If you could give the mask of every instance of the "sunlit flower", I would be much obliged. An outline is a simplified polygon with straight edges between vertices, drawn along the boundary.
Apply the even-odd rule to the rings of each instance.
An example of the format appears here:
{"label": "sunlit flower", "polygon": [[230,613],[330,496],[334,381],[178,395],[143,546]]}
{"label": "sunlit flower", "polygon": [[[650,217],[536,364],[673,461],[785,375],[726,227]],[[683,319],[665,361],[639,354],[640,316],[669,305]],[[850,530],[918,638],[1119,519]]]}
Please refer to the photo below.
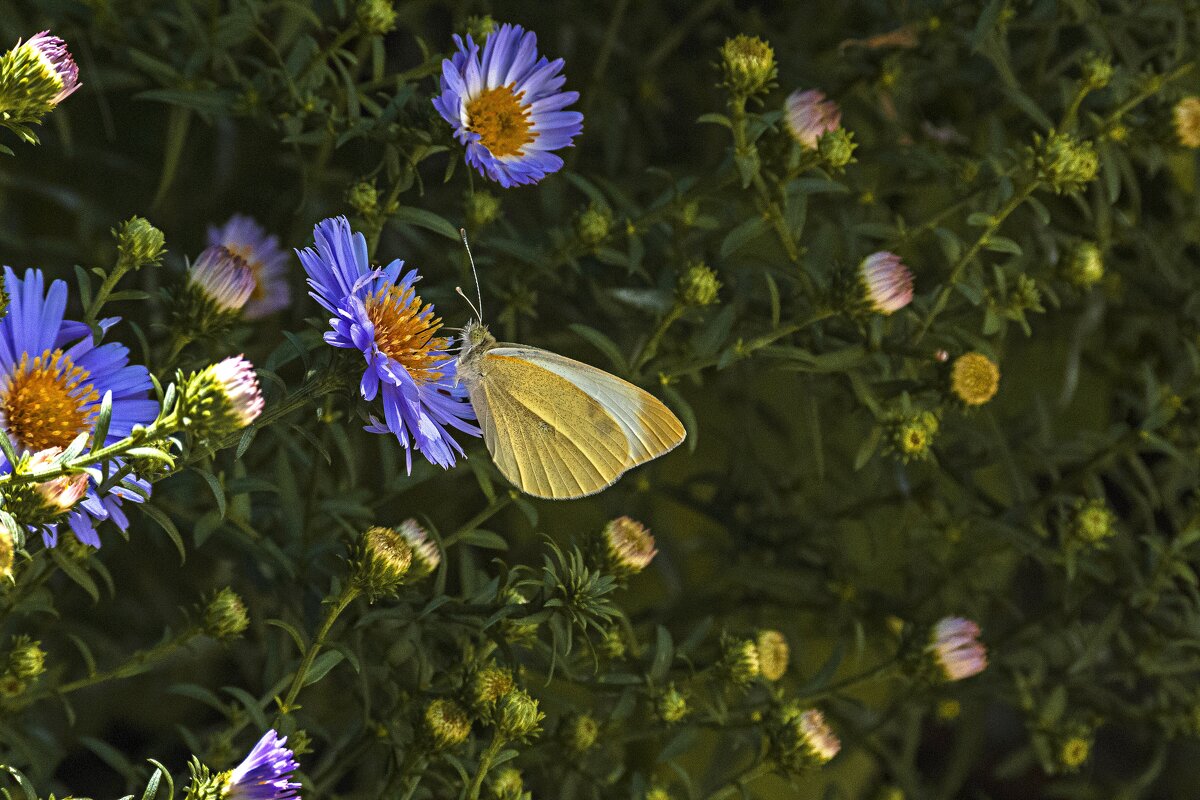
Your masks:
{"label": "sunlit flower", "polygon": [[241,355],[226,358],[191,375],[184,385],[184,398],[186,403],[189,427],[197,436],[209,436],[227,434],[244,428],[256,419],[264,408],[264,401],[253,365]]}
{"label": "sunlit flower", "polygon": [[913,295],[913,275],[897,255],[887,251],[879,251],[868,256],[860,263],[859,276],[866,301],[872,310],[885,314],[891,314],[905,307],[911,302]]}
{"label": "sunlit flower", "polygon": [[825,93],[815,89],[794,91],[785,102],[785,123],[792,136],[806,149],[815,150],[820,139],[824,134],[839,128],[841,121],[841,111],[836,102],[826,99]]}
{"label": "sunlit flower", "polygon": [[957,617],[947,617],[936,623],[932,632],[930,644],[927,648],[946,680],[955,681],[970,677],[983,671],[987,665],[987,651],[985,646],[978,641],[981,631],[976,623],[968,619]]}
{"label": "sunlit flower", "polygon": [[397,259],[381,269],[370,268],[365,237],[352,231],[344,216],[325,220],[314,227],[315,246],[298,252],[312,288],[311,296],[335,316],[329,321],[333,330],[325,334],[325,341],[333,347],[359,349],[367,362],[360,384],[361,396],[369,402],[381,394],[384,420],[372,416],[368,432],[394,434],[406,450],[408,467],[411,472],[412,450],[420,451],[430,462],[448,469],[464,451],[450,434],[450,427],[476,437],[480,435],[464,388],[455,381],[455,358],[447,352],[450,339],[434,336],[442,325],[431,304],[424,304],[412,287],[420,277],[414,269],[401,276],[403,262]]}
{"label": "sunlit flower", "polygon": [[536,183],[563,166],[563,160],[552,152],[571,145],[582,129],[582,113],[562,110],[579,99],[577,91],[559,92],[566,78],[559,74],[564,64],[562,58],[552,62],[537,53],[536,34],[517,25],[506,24],[487,36],[482,52],[471,36],[454,38],[459,51],[442,63],[441,95],[433,100],[434,107],[453,128],[455,137],[466,146],[466,161],[483,175],[505,186]]}
{"label": "sunlit flower", "polygon": [[232,216],[222,227],[210,226],[208,230],[208,245],[220,245],[242,259],[250,269],[254,280],[254,286],[242,310],[242,315],[248,319],[261,318],[287,307],[290,301],[290,289],[286,279],[289,254],[281,247],[277,236],[269,234],[256,220],[241,214]]}
{"label": "sunlit flower", "polygon": [[[91,330],[85,324],[63,320],[68,290],[64,281],[54,281],[46,292],[42,272],[30,269],[22,279],[6,266],[5,283],[11,298],[10,312],[0,322],[0,427],[19,455],[66,447],[81,433],[91,433],[105,393],[111,393],[112,412],[105,445],[127,437],[135,425],[147,425],[157,417],[158,403],[147,396],[152,384],[145,367],[128,365],[129,350],[119,343],[95,344]],[[123,531],[129,524],[120,507],[122,498],[140,502],[150,493],[149,484],[131,475],[101,494],[94,477],[85,497],[67,513],[66,520],[79,540],[97,548],[100,543],[93,526],[96,521],[111,518]],[[57,543],[57,522],[37,527],[48,547]],[[10,473],[14,467],[0,454],[0,474]],[[100,322],[103,331],[118,321],[114,317]]]}
{"label": "sunlit flower", "polygon": [[190,267],[187,279],[189,293],[216,312],[225,315],[238,313],[245,306],[256,286],[254,275],[248,264],[242,256],[221,245],[207,247]]}
{"label": "sunlit flower", "polygon": [[78,66],[68,50],[65,41],[46,30],[29,39],[24,45],[37,53],[47,71],[55,76],[61,87],[51,102],[55,106],[80,87]]}
{"label": "sunlit flower", "polygon": [[300,768],[292,751],[286,747],[286,737],[279,737],[276,731],[271,729],[262,737],[247,757],[229,773],[221,793],[223,800],[281,800],[300,797],[301,783],[292,780],[293,773]]}
{"label": "sunlit flower", "polygon": [[841,749],[841,743],[826,721],[822,712],[816,709],[809,709],[802,712],[797,719],[798,727],[801,733],[801,741],[808,754],[816,761],[822,764],[832,760]]}
{"label": "sunlit flower", "polygon": [[608,566],[615,574],[626,575],[640,573],[650,564],[657,552],[654,538],[643,524],[627,516],[622,516],[610,521],[601,532]]}

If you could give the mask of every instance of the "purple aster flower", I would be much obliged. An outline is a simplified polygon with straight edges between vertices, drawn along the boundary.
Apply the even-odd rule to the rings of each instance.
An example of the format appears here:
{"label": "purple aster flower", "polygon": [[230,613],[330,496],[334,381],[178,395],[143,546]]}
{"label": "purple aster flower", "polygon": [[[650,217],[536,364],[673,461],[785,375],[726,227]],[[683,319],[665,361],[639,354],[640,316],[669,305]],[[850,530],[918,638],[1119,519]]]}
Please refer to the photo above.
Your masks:
{"label": "purple aster flower", "polygon": [[292,750],[285,747],[287,737],[280,737],[273,728],[263,736],[244,760],[230,772],[221,793],[223,800],[281,800],[300,797],[301,783],[292,780],[293,773],[300,768]]}
{"label": "purple aster flower", "polygon": [[582,113],[562,109],[578,100],[578,92],[559,92],[566,78],[559,74],[564,63],[561,58],[552,62],[537,53],[536,35],[517,25],[505,24],[487,37],[481,53],[471,36],[454,38],[459,51],[450,59],[443,60],[441,95],[432,101],[437,111],[452,126],[457,139],[466,146],[466,161],[483,175],[505,186],[536,183],[563,166],[563,160],[552,152],[571,145],[582,129]]}
{"label": "purple aster flower", "polygon": [[190,267],[187,278],[187,287],[213,306],[219,313],[236,314],[245,306],[256,286],[254,275],[248,263],[239,255],[221,245],[207,247]]}
{"label": "purple aster flower", "polygon": [[981,631],[976,623],[968,619],[957,617],[946,617],[935,624],[928,649],[946,680],[955,681],[970,677],[983,671],[987,665],[987,651],[985,646],[978,641]]}
{"label": "purple aster flower", "polygon": [[[97,344],[85,323],[63,320],[68,290],[64,281],[54,281],[46,293],[43,275],[40,270],[28,270],[23,278],[18,278],[11,268],[5,267],[5,286],[11,298],[8,313],[0,322],[0,431],[7,436],[17,455],[67,447],[80,433],[90,433],[105,393],[111,393],[112,417],[104,444],[111,444],[129,435],[134,425],[147,425],[158,416],[158,403],[147,395],[153,384],[145,367],[128,364],[129,349],[118,343]],[[129,523],[120,506],[123,499],[141,502],[150,494],[150,484],[133,476],[124,477],[117,485],[99,490],[105,476],[95,471],[83,500],[67,513],[66,520],[79,540],[96,547],[101,545],[93,526],[98,520],[111,519],[124,531]],[[57,543],[57,523],[36,528],[50,547]],[[0,474],[9,474],[14,467],[0,454]],[[110,317],[99,324],[105,331],[119,320]]]}
{"label": "purple aster flower", "polygon": [[24,45],[35,50],[49,72],[62,84],[62,88],[51,101],[51,105],[57,105],[80,87],[78,67],[62,39],[53,35],[48,30],[40,33],[28,40]]}
{"label": "purple aster flower", "polygon": [[403,262],[398,259],[381,269],[370,268],[366,242],[362,234],[352,232],[346,217],[335,217],[317,224],[314,229],[315,247],[297,251],[312,288],[311,296],[333,315],[324,341],[335,347],[358,349],[367,362],[360,384],[361,395],[369,402],[380,394],[383,407],[383,420],[371,416],[370,433],[392,433],[407,450],[408,469],[411,473],[412,449],[420,452],[431,462],[448,469],[464,451],[450,434],[449,427],[474,436],[480,436],[464,387],[457,385],[454,357],[447,352],[451,341],[434,335],[442,325],[431,304],[424,304],[412,287],[420,279],[415,269],[401,275]]}
{"label": "purple aster flower", "polygon": [[785,121],[790,134],[806,149],[816,149],[821,136],[840,127],[841,119],[841,110],[835,101],[827,100],[825,94],[818,89],[803,91],[797,90],[788,97],[785,104]]}
{"label": "purple aster flower", "polygon": [[232,217],[222,226],[210,226],[208,230],[208,245],[220,245],[244,260],[252,272],[255,285],[242,311],[243,316],[248,319],[262,318],[285,308],[290,303],[290,289],[286,281],[288,253],[280,246],[278,237],[270,234],[251,217],[239,214]]}
{"label": "purple aster flower", "polygon": [[868,256],[860,263],[859,276],[867,302],[872,309],[883,314],[890,314],[907,306],[913,298],[913,275],[897,255],[888,251],[879,251]]}

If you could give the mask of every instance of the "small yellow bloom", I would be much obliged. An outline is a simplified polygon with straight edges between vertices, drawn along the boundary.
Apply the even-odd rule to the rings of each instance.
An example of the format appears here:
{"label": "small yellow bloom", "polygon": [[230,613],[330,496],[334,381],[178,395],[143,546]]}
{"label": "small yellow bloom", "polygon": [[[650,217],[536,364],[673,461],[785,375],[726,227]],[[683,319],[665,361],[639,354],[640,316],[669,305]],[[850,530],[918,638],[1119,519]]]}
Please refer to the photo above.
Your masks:
{"label": "small yellow bloom", "polygon": [[764,630],[759,632],[756,641],[760,671],[761,675],[769,681],[776,681],[783,677],[789,665],[789,648],[787,640],[781,632],[774,630]]}
{"label": "small yellow bloom", "polygon": [[1174,107],[1173,114],[1176,133],[1180,143],[1185,147],[1193,149],[1200,148],[1200,97],[1190,96],[1179,101]]}
{"label": "small yellow bloom", "polygon": [[1060,750],[1059,759],[1063,767],[1071,771],[1076,770],[1084,764],[1090,756],[1091,742],[1087,737],[1076,735],[1067,739],[1063,744]]}
{"label": "small yellow bloom", "polygon": [[977,352],[969,352],[957,357],[951,369],[951,390],[961,401],[970,406],[978,406],[986,403],[994,397],[998,390],[1000,378],[1000,372],[998,366],[986,356]]}

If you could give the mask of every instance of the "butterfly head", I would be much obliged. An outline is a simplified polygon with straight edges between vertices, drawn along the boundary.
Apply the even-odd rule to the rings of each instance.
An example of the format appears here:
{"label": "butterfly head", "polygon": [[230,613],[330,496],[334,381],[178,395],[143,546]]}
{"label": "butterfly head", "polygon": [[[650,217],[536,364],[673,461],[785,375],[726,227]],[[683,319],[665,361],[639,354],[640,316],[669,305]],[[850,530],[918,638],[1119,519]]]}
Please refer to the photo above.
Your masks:
{"label": "butterfly head", "polygon": [[483,323],[473,319],[468,322],[462,330],[460,351],[458,359],[458,373],[461,378],[468,378],[472,374],[477,371],[484,355],[496,346],[496,340]]}

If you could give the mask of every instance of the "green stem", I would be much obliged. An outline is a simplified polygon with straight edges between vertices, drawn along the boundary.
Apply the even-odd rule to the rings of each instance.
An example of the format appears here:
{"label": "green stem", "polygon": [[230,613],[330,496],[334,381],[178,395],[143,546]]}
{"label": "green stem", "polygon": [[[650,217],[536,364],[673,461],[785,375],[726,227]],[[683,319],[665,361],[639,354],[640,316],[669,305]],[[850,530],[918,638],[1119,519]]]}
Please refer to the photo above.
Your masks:
{"label": "green stem", "polygon": [[482,754],[467,796],[467,800],[478,800],[484,779],[491,768],[493,762],[504,745],[504,741],[497,733]]}
{"label": "green stem", "polygon": [[513,500],[512,494],[505,494],[495,498],[491,503],[450,535],[444,538],[442,543],[444,548],[448,548],[457,542],[488,519],[509,505]]}
{"label": "green stem", "polygon": [[706,800],[724,800],[744,794],[744,785],[772,772],[772,766],[765,762],[757,765],[744,772],[721,788],[709,795]]}
{"label": "green stem", "polygon": [[163,659],[187,644],[201,632],[197,627],[185,631],[175,637],[147,650],[136,652],[125,662],[114,668],[101,672],[45,690],[32,698],[30,702],[54,695],[61,696],[109,681],[132,677],[142,673],[154,663]]}
{"label": "green stem", "polygon": [[341,31],[330,44],[315,54],[296,79],[297,84],[302,83],[318,65],[325,62],[333,52],[346,43],[358,33],[357,26],[353,25],[349,28]]}
{"label": "green stem", "polygon": [[682,303],[677,301],[671,309],[664,317],[641,353],[634,368],[634,373],[638,373],[656,354],[662,339],[668,330],[682,315],[685,309]]}
{"label": "green stem", "polygon": [[914,338],[914,343],[919,342],[928,331],[936,318],[946,307],[954,287],[962,277],[970,263],[1012,213],[1016,211],[1033,193],[1040,183],[1032,179],[1013,195],[1004,206],[991,217],[987,225],[974,242],[959,258],[953,266],[946,282]]}
{"label": "green stem", "polygon": [[[793,334],[834,314],[833,309],[822,309],[802,322],[786,326],[768,334],[759,337],[748,343],[740,344],[735,360],[740,360],[749,356],[755,351]],[[724,359],[721,355],[663,373],[662,378],[668,381],[673,378],[717,365]]]}
{"label": "green stem", "polygon": [[304,685],[313,663],[320,651],[335,621],[358,595],[359,591],[353,584],[348,582],[332,605],[329,612],[316,634],[293,678],[291,685],[280,706],[279,712],[282,716],[293,711],[293,704]]}
{"label": "green stem", "polygon": [[103,281],[85,312],[83,321],[90,327],[96,323],[100,311],[119,282],[131,270],[131,265],[124,265],[118,262],[112,271]]}
{"label": "green stem", "polygon": [[836,682],[830,684],[820,691],[798,697],[799,701],[807,703],[826,697],[862,682],[877,679],[886,675],[889,671],[900,663],[899,653],[867,669]]}

